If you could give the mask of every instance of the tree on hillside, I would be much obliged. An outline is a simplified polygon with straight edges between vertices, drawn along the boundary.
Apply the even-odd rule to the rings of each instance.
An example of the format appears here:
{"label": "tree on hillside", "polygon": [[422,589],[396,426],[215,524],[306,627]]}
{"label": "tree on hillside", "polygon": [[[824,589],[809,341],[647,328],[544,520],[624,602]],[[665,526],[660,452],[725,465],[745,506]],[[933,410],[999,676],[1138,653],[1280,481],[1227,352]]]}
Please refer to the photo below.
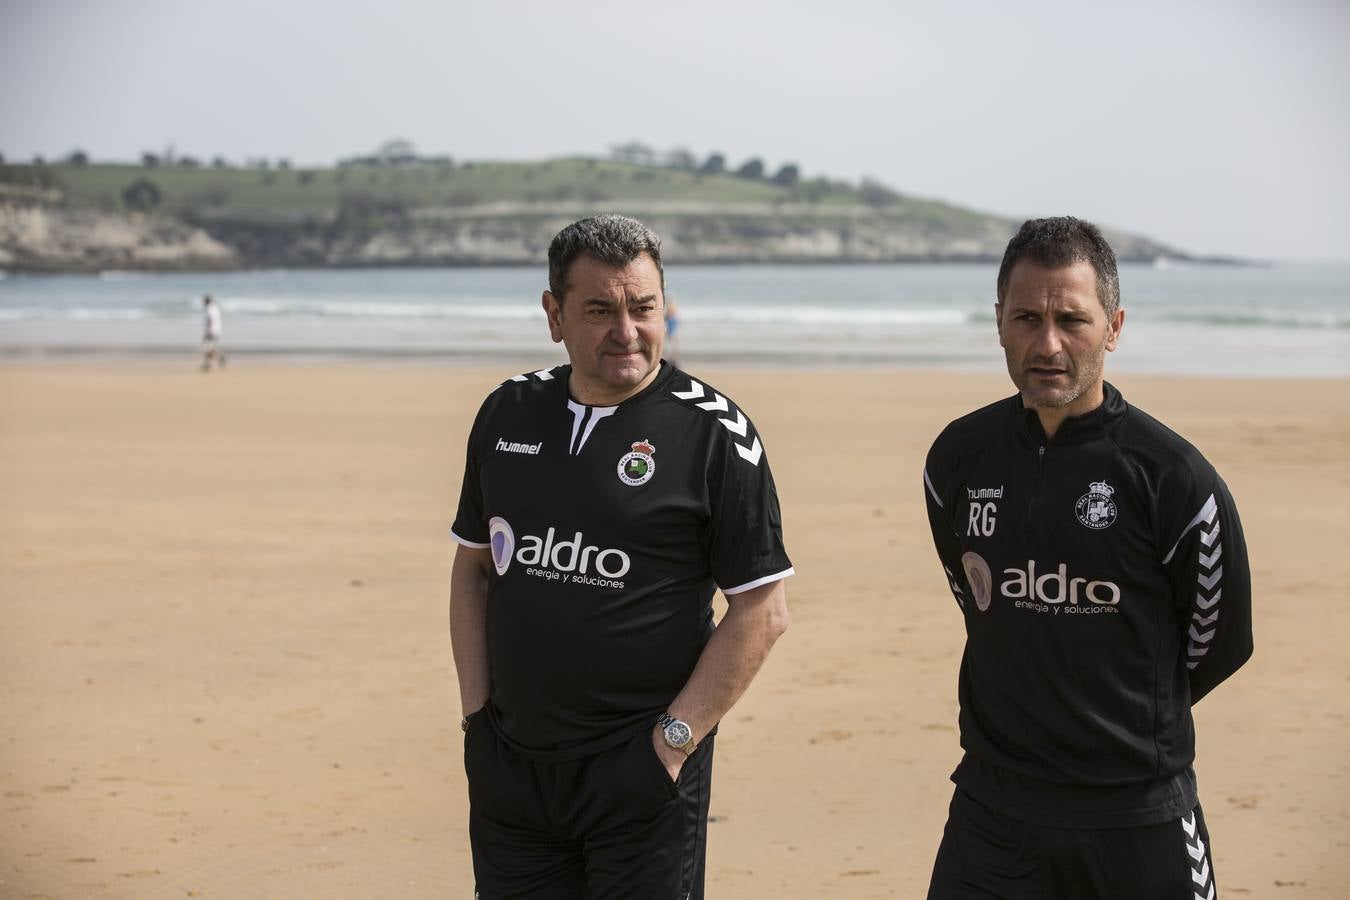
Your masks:
{"label": "tree on hillside", "polygon": [[144,168],[154,168],[158,166],[160,162],[160,155],[147,151],[141,154],[141,162]]}
{"label": "tree on hillside", "polygon": [[859,191],[860,197],[865,204],[878,207],[891,205],[896,203],[901,199],[900,195],[875,179],[864,177],[861,181]]}
{"label": "tree on hillside", "polygon": [[675,148],[666,153],[664,159],[664,165],[669,168],[684,171],[694,171],[698,166],[697,159],[692,152],[685,148]]}
{"label": "tree on hillside", "polygon": [[219,170],[227,169],[229,167],[228,163],[223,156],[217,155],[213,157],[211,164],[212,168]]}
{"label": "tree on hillside", "polygon": [[161,202],[161,192],[155,184],[147,179],[139,178],[122,191],[123,202],[128,208],[139,211],[145,211],[155,207]]}
{"label": "tree on hillside", "polygon": [[656,164],[656,152],[649,146],[636,141],[624,144],[610,146],[610,157],[615,161],[636,165],[651,166]]}
{"label": "tree on hillside", "polygon": [[200,160],[193,156],[188,155],[179,157],[177,163],[180,168],[192,169],[196,169],[200,168]]}
{"label": "tree on hillside", "polygon": [[713,152],[707,159],[700,168],[701,172],[709,174],[720,174],[726,171],[726,162],[725,157],[722,153]]}
{"label": "tree on hillside", "polygon": [[87,153],[80,149],[75,149],[67,156],[66,161],[69,165],[76,166],[86,166],[89,160]]}
{"label": "tree on hillside", "polygon": [[748,179],[759,179],[763,177],[765,168],[763,161],[756,157],[747,161],[737,169],[736,174],[737,177]]}
{"label": "tree on hillside", "polygon": [[376,155],[380,161],[386,164],[395,164],[416,161],[416,153],[414,145],[411,141],[401,138],[395,138],[385,141],[378,149]]}
{"label": "tree on hillside", "polygon": [[800,174],[798,166],[791,163],[782,166],[771,179],[774,184],[786,186],[792,186],[798,181]]}

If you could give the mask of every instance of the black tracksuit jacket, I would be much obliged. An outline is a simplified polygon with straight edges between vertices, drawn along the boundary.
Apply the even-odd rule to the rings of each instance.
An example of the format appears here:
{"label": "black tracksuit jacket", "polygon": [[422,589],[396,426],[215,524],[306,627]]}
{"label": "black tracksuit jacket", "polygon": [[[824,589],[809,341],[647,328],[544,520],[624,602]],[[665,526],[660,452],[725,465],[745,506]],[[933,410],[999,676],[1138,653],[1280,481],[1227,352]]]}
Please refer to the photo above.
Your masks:
{"label": "black tracksuit jacket", "polygon": [[1192,705],[1241,666],[1252,653],[1250,575],[1241,525],[1228,488],[1193,445],[1127,402],[1107,383],[1103,405],[1089,413],[1067,419],[1048,440],[1035,413],[1013,396],[950,423],[927,456],[924,479],[930,525],[940,560],[965,620],[967,640],[959,678],[961,744],[967,753],[952,778],[968,794],[1009,816],[1050,826],[1092,828],[1156,823],[1183,815],[1197,804]]}

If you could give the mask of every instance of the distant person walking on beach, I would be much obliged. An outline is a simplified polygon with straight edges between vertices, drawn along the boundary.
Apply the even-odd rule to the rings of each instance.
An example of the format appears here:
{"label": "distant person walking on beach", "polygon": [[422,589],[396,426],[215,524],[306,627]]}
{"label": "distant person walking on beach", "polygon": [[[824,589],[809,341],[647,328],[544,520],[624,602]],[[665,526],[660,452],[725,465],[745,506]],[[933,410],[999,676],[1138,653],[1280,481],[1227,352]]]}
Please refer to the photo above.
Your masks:
{"label": "distant person walking on beach", "polygon": [[680,349],[680,341],[678,334],[680,322],[678,305],[672,296],[667,295],[665,301],[665,313],[666,341],[664,353],[665,358],[674,365],[679,365]]}
{"label": "distant person walking on beach", "polygon": [[1209,836],[1196,792],[1193,705],[1242,666],[1252,653],[1250,574],[1241,524],[1228,487],[1194,446],[1126,401],[1103,377],[1104,357],[1116,347],[1124,321],[1115,254],[1094,225],[1066,217],[1027,221],[1007,246],[997,281],[996,322],[1016,395],[953,421],[932,444],[923,474],[928,515],[940,562],[964,617],[967,639],[959,676],[961,760],[952,777],[956,787],[931,879],[929,900],[984,898],[1214,900],[1216,890]]}
{"label": "distant person walking on beach", "polygon": [[[794,573],[784,548],[775,485],[755,426],[728,397],[662,360],[664,283],[658,236],[626,216],[599,216],[575,222],[556,235],[549,249],[549,287],[542,297],[552,339],[565,347],[571,363],[513,377],[488,394],[472,427],[453,538],[458,544],[452,571],[450,629],[461,695],[476,897],[604,900],[702,898],[714,735],[719,722],[750,684],[788,620],[783,580]],[[711,600],[719,586],[729,602],[726,614],[714,625]]]}
{"label": "distant person walking on beach", "polygon": [[200,367],[203,372],[209,371],[213,363],[219,368],[223,368],[226,363],[225,355],[220,346],[222,335],[222,317],[220,307],[210,294],[203,296],[203,359]]}

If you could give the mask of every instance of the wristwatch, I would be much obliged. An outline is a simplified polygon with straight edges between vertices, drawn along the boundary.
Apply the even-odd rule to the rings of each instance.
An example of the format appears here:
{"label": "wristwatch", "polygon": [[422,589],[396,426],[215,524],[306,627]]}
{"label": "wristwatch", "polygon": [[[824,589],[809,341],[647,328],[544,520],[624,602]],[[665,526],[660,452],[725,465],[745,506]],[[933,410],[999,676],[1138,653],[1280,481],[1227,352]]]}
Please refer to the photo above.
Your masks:
{"label": "wristwatch", "polygon": [[679,750],[687,756],[693,752],[696,745],[693,739],[692,730],[688,724],[667,713],[658,720],[657,726],[661,729],[665,743],[672,748]]}

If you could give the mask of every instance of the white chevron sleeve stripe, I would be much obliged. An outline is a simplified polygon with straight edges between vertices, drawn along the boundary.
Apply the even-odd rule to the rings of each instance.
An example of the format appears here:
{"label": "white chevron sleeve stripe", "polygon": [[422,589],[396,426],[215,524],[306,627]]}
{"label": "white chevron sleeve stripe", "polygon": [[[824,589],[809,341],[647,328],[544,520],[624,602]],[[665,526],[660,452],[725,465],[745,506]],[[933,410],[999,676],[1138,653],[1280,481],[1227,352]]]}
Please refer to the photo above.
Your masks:
{"label": "white chevron sleeve stripe", "polygon": [[1217,514],[1217,503],[1212,493],[1206,501],[1199,512],[1182,531],[1174,545],[1161,562],[1165,565],[1170,562],[1177,548],[1188,532],[1203,521],[1207,523],[1212,522]]}
{"label": "white chevron sleeve stripe", "polygon": [[719,418],[718,421],[726,428],[733,433],[744,438],[747,434],[748,422],[741,411],[737,410],[735,419]]}
{"label": "white chevron sleeve stripe", "polygon": [[694,404],[701,409],[712,412],[724,412],[728,411],[728,403],[725,397],[718,393],[714,392],[712,400]]}
{"label": "white chevron sleeve stripe", "polygon": [[[1221,565],[1207,576],[1203,570],[1213,568],[1222,556],[1222,543],[1217,536],[1219,531],[1217,522],[1212,515],[1209,520],[1215,524],[1211,531],[1201,531],[1201,546],[1197,552],[1200,569],[1197,573],[1197,592],[1195,596],[1196,610],[1191,614],[1196,623],[1190,625],[1188,632],[1187,654],[1189,658],[1186,664],[1188,670],[1194,670],[1208,651],[1208,645],[1213,639],[1217,630],[1218,609],[1207,616],[1202,616],[1201,611],[1208,611],[1217,606],[1222,596],[1222,589],[1218,586],[1222,578],[1223,569]],[[1212,553],[1205,554],[1205,547],[1212,547]],[[1209,626],[1204,632],[1199,628]]]}
{"label": "white chevron sleeve stripe", "polygon": [[757,465],[762,455],[762,446],[757,436],[753,440],[751,447],[746,447],[738,443],[733,443],[739,455],[753,465]]}
{"label": "white chevron sleeve stripe", "polygon": [[[757,467],[762,456],[763,449],[758,437],[750,432],[748,421],[740,410],[733,407],[723,395],[713,391],[711,398],[692,404],[698,409],[715,414],[726,413],[727,417],[716,415],[717,421],[730,432],[741,438],[750,438],[750,444],[746,445],[733,440],[733,445],[742,459]],[[691,378],[688,389],[683,391],[671,390],[671,395],[683,400],[690,401],[700,400],[707,392],[705,386]]]}
{"label": "white chevron sleeve stripe", "polygon": [[690,388],[685,391],[671,391],[672,395],[678,398],[689,400],[696,399],[702,397],[704,393],[703,385],[696,381],[690,378]]}
{"label": "white chevron sleeve stripe", "polygon": [[965,606],[963,597],[959,583],[949,567],[944,564],[943,568],[948,580],[950,589],[959,606],[964,610]]}

